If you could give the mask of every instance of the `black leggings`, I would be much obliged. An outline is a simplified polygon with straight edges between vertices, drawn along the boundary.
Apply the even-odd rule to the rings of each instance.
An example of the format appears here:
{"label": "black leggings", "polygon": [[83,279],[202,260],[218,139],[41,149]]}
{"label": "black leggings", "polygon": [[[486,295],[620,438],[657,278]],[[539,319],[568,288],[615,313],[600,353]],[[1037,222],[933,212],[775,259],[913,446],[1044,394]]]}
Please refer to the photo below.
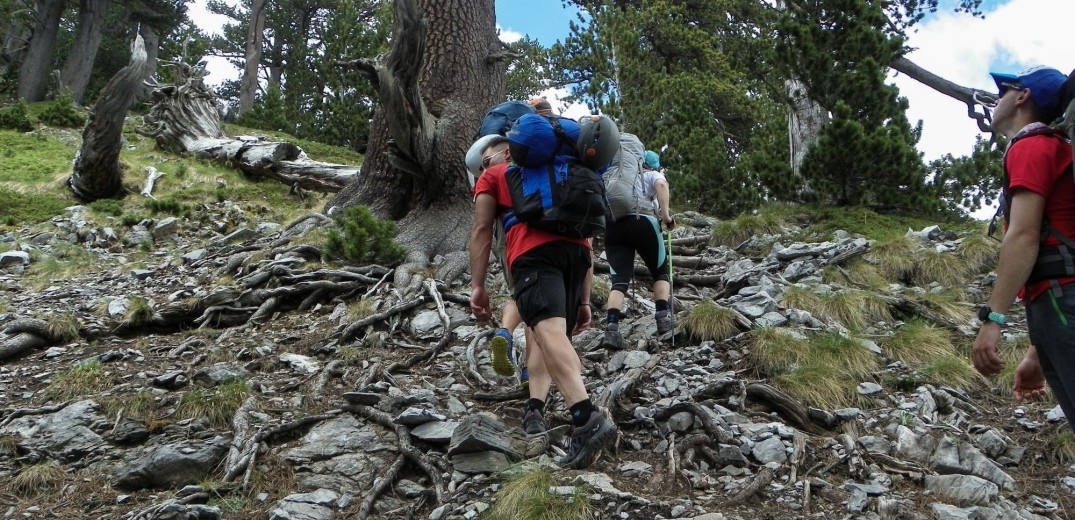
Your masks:
{"label": "black leggings", "polygon": [[634,273],[634,259],[636,253],[640,255],[655,281],[669,281],[669,259],[666,252],[659,221],[654,216],[627,216],[616,221],[606,229],[605,240],[606,257],[610,267],[612,285],[611,289],[626,293]]}

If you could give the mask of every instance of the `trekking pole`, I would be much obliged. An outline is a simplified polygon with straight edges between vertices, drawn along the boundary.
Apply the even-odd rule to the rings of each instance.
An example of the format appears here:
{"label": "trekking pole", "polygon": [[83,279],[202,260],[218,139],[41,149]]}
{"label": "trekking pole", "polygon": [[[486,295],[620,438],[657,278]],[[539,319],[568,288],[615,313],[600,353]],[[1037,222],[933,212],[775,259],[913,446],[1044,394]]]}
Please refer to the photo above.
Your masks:
{"label": "trekking pole", "polygon": [[674,304],[673,276],[672,257],[672,230],[670,227],[667,231],[667,243],[666,243],[669,268],[669,314],[672,320],[673,327],[672,328],[671,344],[674,349],[675,345],[675,317],[676,319]]}

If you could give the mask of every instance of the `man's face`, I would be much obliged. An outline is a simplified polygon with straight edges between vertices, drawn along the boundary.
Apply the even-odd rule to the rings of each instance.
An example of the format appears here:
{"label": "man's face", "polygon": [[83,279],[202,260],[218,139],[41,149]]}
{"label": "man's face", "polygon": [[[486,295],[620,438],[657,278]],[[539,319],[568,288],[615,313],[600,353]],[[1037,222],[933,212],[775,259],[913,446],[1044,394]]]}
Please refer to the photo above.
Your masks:
{"label": "man's face", "polygon": [[1015,101],[1025,90],[1020,85],[1004,83],[1001,89],[1000,96],[997,101],[993,116],[993,126],[998,128],[1003,126],[1015,114]]}
{"label": "man's face", "polygon": [[500,164],[505,163],[510,159],[507,144],[503,144],[488,148],[483,151],[482,165],[481,170],[483,172],[490,167]]}

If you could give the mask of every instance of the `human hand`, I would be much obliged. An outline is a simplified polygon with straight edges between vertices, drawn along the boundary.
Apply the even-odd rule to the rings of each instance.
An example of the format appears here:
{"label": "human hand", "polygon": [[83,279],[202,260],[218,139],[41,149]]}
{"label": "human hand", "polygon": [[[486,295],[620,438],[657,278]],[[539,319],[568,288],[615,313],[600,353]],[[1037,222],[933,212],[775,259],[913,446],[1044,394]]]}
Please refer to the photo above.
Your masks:
{"label": "human hand", "polygon": [[973,348],[972,358],[974,366],[982,375],[989,376],[996,374],[1004,367],[1004,361],[998,356],[997,347],[1001,332],[1000,325],[989,322],[982,325],[975,340]]}
{"label": "human hand", "polygon": [[581,304],[577,314],[576,324],[571,334],[572,336],[576,335],[589,327],[592,320],[592,310],[590,304]]}
{"label": "human hand", "polygon": [[667,229],[671,230],[675,229],[676,225],[675,219],[668,214],[666,212],[662,217],[662,222]]}
{"label": "human hand", "polygon": [[1045,379],[1039,360],[1036,355],[1028,352],[1017,368],[1014,374],[1013,392],[1017,400],[1029,400],[1042,397],[1046,394]]}
{"label": "human hand", "polygon": [[490,306],[490,301],[489,296],[484,286],[472,287],[470,298],[470,306],[473,313],[478,320],[482,322],[489,320],[492,314]]}

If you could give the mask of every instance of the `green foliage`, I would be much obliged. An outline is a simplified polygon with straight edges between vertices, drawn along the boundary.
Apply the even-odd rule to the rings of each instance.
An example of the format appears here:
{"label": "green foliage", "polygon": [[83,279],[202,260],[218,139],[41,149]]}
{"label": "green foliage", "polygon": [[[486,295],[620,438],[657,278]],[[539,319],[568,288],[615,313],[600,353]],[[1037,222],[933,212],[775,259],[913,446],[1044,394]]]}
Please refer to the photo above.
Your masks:
{"label": "green foliage", "polygon": [[711,245],[721,245],[729,247],[736,247],[748,239],[760,235],[780,233],[782,223],[777,216],[767,213],[762,213],[758,215],[749,214],[741,216],[733,220],[720,222],[713,227],[710,240]]}
{"label": "green foliage", "polygon": [[947,211],[952,214],[957,214],[963,211],[972,212],[993,204],[1002,187],[1003,174],[1002,161],[1002,147],[994,144],[977,135],[971,156],[954,157],[950,154],[929,163],[928,167],[931,177],[929,188]]}
{"label": "green foliage", "polygon": [[45,124],[58,127],[82,127],[86,122],[86,115],[74,105],[70,91],[65,89],[51,101],[45,104],[45,106],[38,115],[38,119]]}
{"label": "green foliage", "polygon": [[900,97],[896,87],[886,83],[886,67],[903,52],[903,38],[887,32],[891,24],[881,4],[854,0],[820,0],[805,8],[787,9],[776,27],[782,38],[778,40],[777,54],[788,75],[799,79],[806,85],[810,96],[833,114],[832,122],[823,127],[818,139],[809,149],[802,165],[801,174],[819,202],[841,205],[865,205],[886,210],[933,211],[940,207],[925,185],[926,168],[915,148],[921,129],[912,127],[906,118],[907,100]]}
{"label": "green foliage", "polygon": [[[56,180],[60,176],[71,171],[71,163],[75,154],[74,150],[57,141],[48,139],[43,135],[26,135],[8,130],[0,130],[0,186],[15,183],[21,187],[38,187],[36,185]],[[5,205],[0,205],[0,214],[2,214]]]}
{"label": "green foliage", "polygon": [[147,199],[144,206],[153,214],[163,213],[185,218],[190,218],[193,213],[191,207],[178,201],[173,198],[168,197],[159,199]]}
{"label": "green foliage", "polygon": [[579,23],[572,23],[570,36],[550,50],[552,70],[565,72],[553,82],[567,85],[574,99],[617,119],[621,129],[637,134],[649,149],[661,150],[674,204],[723,217],[733,216],[756,207],[766,196],[767,181],[782,174],[779,164],[786,163],[786,139],[786,114],[774,94],[779,86],[765,82],[772,70],[765,57],[772,45],[772,32],[761,28],[771,21],[774,11],[755,2],[736,0],[691,1],[687,0],[642,0],[630,2],[576,1],[582,9]]}
{"label": "green foliage", "polygon": [[27,193],[18,193],[0,186],[0,226],[8,226],[13,227],[21,224],[43,222],[63,213],[63,209],[74,202],[49,194]]}
{"label": "green foliage", "polygon": [[564,496],[550,492],[557,485],[554,473],[547,467],[530,468],[522,467],[509,475],[509,479],[495,496],[493,505],[483,517],[489,520],[589,520],[596,512],[589,499],[590,492],[587,485],[578,485],[571,496]]}
{"label": "green foliage", "polygon": [[400,262],[407,252],[393,241],[396,223],[375,218],[366,206],[353,206],[346,209],[339,215],[334,218],[337,228],[330,232],[324,250],[325,258],[345,260],[362,264],[369,263],[394,264]]}
{"label": "green foliage", "polygon": [[275,83],[270,83],[266,93],[258,99],[252,109],[244,113],[237,119],[236,124],[257,129],[294,133],[295,127],[285,108],[283,93],[279,84]]}
{"label": "green foliage", "polygon": [[527,100],[539,94],[544,88],[548,78],[552,76],[549,52],[535,39],[527,36],[508,45],[508,51],[521,56],[522,57],[512,62],[508,69],[505,80],[506,99]]}
{"label": "green foliage", "polygon": [[14,105],[7,107],[0,108],[0,129],[13,130],[21,132],[29,132],[33,130],[36,125],[36,121],[30,113],[27,105],[24,100],[20,99]]}
{"label": "green foliage", "polygon": [[89,203],[88,206],[91,212],[102,215],[121,217],[125,211],[122,201],[114,199],[102,199]]}

